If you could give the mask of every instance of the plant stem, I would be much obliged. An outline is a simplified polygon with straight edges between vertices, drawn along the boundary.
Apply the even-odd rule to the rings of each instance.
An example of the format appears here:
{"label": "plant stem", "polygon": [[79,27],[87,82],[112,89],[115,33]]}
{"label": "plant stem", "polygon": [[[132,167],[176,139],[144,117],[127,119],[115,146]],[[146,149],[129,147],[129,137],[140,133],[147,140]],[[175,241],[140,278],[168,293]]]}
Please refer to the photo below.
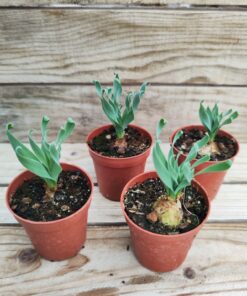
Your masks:
{"label": "plant stem", "polygon": [[123,130],[121,131],[116,131],[117,139],[121,140],[122,139],[123,139],[125,135],[125,131]]}
{"label": "plant stem", "polygon": [[46,188],[46,197],[50,198],[48,199],[53,199],[54,197],[54,195],[57,189],[57,185],[56,187],[52,187],[52,188],[48,186]]}
{"label": "plant stem", "polygon": [[50,181],[46,180],[46,195],[49,199],[53,198],[55,193],[57,189],[57,182],[49,180]]}

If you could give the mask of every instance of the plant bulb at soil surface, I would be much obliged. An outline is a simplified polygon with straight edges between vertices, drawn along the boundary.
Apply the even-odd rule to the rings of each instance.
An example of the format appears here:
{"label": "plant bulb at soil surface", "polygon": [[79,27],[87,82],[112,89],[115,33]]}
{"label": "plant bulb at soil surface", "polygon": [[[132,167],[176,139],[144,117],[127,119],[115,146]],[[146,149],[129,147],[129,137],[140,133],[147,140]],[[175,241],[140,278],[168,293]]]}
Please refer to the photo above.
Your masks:
{"label": "plant bulb at soil surface", "polygon": [[163,224],[172,227],[176,227],[182,222],[183,214],[182,210],[181,203],[177,198],[177,200],[173,200],[173,199],[166,196],[162,196],[154,203],[153,208],[154,210],[149,214],[147,216],[147,220],[152,223],[155,223],[157,220]]}
{"label": "plant bulb at soil surface", "polygon": [[216,142],[212,141],[214,142],[210,142],[206,145],[201,148],[198,153],[201,156],[208,155],[212,156],[210,155],[215,155],[220,154],[220,151],[218,146]]}

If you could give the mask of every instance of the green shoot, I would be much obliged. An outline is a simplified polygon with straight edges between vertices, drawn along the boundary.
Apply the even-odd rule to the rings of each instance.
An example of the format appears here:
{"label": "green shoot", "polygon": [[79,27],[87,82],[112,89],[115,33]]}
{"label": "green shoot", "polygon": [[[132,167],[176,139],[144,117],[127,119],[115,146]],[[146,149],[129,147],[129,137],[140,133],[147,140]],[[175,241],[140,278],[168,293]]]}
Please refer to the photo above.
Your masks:
{"label": "green shoot", "polygon": [[228,110],[224,112],[220,113],[218,108],[218,104],[216,103],[212,109],[209,108],[209,106],[205,107],[203,105],[203,100],[200,104],[199,115],[201,123],[202,123],[206,130],[209,136],[209,143],[214,142],[214,141],[219,129],[223,126],[232,123],[232,121],[238,117],[238,112],[231,109]]}
{"label": "green shoot", "polygon": [[128,92],[125,99],[125,106],[124,111],[122,105],[120,101],[122,94],[122,87],[119,75],[116,73],[113,82],[113,87],[108,87],[103,89],[99,81],[94,81],[97,93],[101,101],[103,111],[112,123],[115,129],[116,133],[118,139],[123,139],[125,134],[125,130],[130,123],[134,120],[135,113],[139,105],[141,98],[144,94],[146,89],[147,83],[143,83],[140,88],[139,92]]}
{"label": "green shoot", "polygon": [[[191,184],[191,182],[195,176],[195,168],[199,165],[209,161],[210,157],[208,154],[204,156],[198,160],[191,164],[191,162],[196,156],[198,152],[209,140],[209,136],[205,135],[202,139],[194,144],[190,151],[187,155],[185,160],[179,165],[178,160],[180,154],[174,155],[173,151],[173,147],[178,138],[182,135],[182,131],[179,131],[175,136],[173,140],[172,146],[169,151],[167,159],[164,155],[162,150],[160,146],[161,140],[160,142],[159,137],[160,133],[166,124],[165,120],[161,119],[157,127],[155,144],[153,150],[153,160],[155,168],[162,182],[164,183],[168,196],[175,199],[180,195],[184,188]],[[196,174],[217,172],[226,170],[231,167],[232,162],[231,160],[227,160],[217,164],[209,166],[205,169]]]}
{"label": "green shoot", "polygon": [[68,118],[66,124],[60,130],[55,140],[49,144],[47,138],[47,127],[49,120],[48,116],[44,116],[41,125],[41,129],[42,139],[40,147],[32,136],[32,130],[29,131],[29,142],[31,149],[28,148],[22,143],[12,134],[11,129],[14,127],[12,123],[8,123],[6,127],[6,133],[8,137],[9,141],[12,146],[17,157],[23,166],[36,175],[42,178],[46,183],[48,187],[51,191],[55,190],[57,185],[58,177],[62,170],[61,166],[59,162],[61,149],[61,145],[71,134],[75,126],[74,121],[70,118]]}
{"label": "green shoot", "polygon": [[160,134],[166,123],[165,119],[161,119],[157,127],[156,135],[156,139],[153,150],[153,162],[158,175],[165,187],[167,195],[166,196],[162,195],[153,205],[153,212],[147,215],[147,218],[152,224],[158,220],[162,223],[172,227],[178,226],[181,222],[183,217],[182,208],[180,200],[184,193],[184,189],[191,184],[192,181],[195,176],[204,173],[212,173],[226,170],[231,166],[232,162],[231,160],[227,160],[214,165],[209,166],[195,174],[195,168],[199,165],[204,163],[210,159],[210,155],[206,155],[192,164],[190,163],[196,156],[198,152],[209,140],[209,136],[207,135],[193,145],[185,160],[179,165],[178,160],[180,154],[174,155],[173,148],[174,144],[183,132],[179,131],[175,136],[167,157],[165,157],[160,145],[161,141],[159,139]]}

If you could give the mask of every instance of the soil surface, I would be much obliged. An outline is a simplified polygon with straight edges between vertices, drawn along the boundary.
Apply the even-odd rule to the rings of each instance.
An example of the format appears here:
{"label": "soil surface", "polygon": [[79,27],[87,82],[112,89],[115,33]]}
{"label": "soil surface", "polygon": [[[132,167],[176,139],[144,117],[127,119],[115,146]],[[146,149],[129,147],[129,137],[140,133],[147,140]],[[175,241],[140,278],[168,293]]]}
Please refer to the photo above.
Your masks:
{"label": "soil surface", "polygon": [[[219,154],[212,154],[210,158],[211,161],[221,161],[229,159],[235,155],[237,151],[237,147],[235,142],[234,139],[229,138],[225,136],[223,136],[217,135],[215,138],[215,142],[218,148],[219,152]],[[205,131],[202,131],[198,129],[194,128],[195,129],[187,130],[183,130],[183,133],[181,137],[176,141],[175,146],[180,151],[181,151],[186,154],[188,153],[195,142],[203,138],[205,134]],[[198,153],[197,158],[197,159],[201,158],[201,157]]]}
{"label": "soil surface", "polygon": [[72,214],[81,208],[87,201],[91,193],[90,184],[86,176],[78,171],[62,171],[58,180],[57,190],[55,192],[53,197],[48,197],[46,193],[46,184],[40,177],[34,177],[28,180],[24,181],[22,185],[18,188],[11,198],[10,206],[16,214],[26,219],[36,221],[51,221],[64,218]]}
{"label": "soil surface", "polygon": [[203,221],[206,216],[208,211],[208,207],[207,202],[204,198],[201,193],[199,193],[195,187],[189,186],[186,188],[185,193],[181,199],[183,215],[183,219],[181,224],[177,228],[172,228],[159,222],[152,223],[147,220],[146,216],[153,211],[153,205],[156,200],[162,195],[166,195],[166,191],[163,184],[159,178],[151,178],[146,180],[142,183],[138,184],[133,187],[129,189],[125,196],[124,205],[125,203],[125,210],[128,216],[138,225],[146,230],[156,233],[161,234],[177,234],[186,232],[196,227]]}
{"label": "soil surface", "polygon": [[151,144],[149,137],[145,136],[136,129],[131,127],[127,127],[125,134],[124,140],[126,145],[122,150],[116,144],[117,139],[116,134],[114,127],[110,127],[110,128],[104,131],[99,135],[95,137],[92,141],[88,143],[91,149],[97,152],[102,155],[110,157],[120,158],[124,158],[133,156],[141,154],[149,148]]}

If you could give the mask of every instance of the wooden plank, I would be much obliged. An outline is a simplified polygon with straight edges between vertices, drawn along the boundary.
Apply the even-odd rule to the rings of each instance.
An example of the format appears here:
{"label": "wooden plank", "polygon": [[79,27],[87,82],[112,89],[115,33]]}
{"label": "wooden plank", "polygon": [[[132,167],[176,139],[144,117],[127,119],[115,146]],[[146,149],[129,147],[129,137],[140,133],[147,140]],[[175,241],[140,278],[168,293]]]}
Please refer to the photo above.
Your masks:
{"label": "wooden plank", "polygon": [[193,11],[179,10],[141,9],[132,10],[128,9],[33,9],[1,9],[0,14],[1,22],[0,29],[2,33],[0,39],[0,83],[21,83],[30,82],[69,83],[80,82],[89,83],[97,77],[101,81],[110,82],[114,71],[120,72],[126,83],[139,82],[143,80],[159,83],[241,85],[246,85],[247,73],[245,66],[247,62],[246,50],[247,36],[245,32],[247,12],[243,10],[235,11],[209,11],[197,10]]}
{"label": "wooden plank", "polygon": [[[26,85],[16,86],[0,86],[0,142],[6,142],[7,139],[4,131],[5,125],[9,120],[15,123],[15,132],[17,136],[24,141],[27,141],[27,132],[30,128],[35,129],[39,129],[41,118],[45,113],[51,117],[50,130],[51,136],[55,136],[59,127],[63,124],[67,116],[72,116],[76,122],[77,126],[69,141],[76,142],[84,142],[86,136],[91,130],[108,122],[102,110],[99,99],[96,94],[94,86],[69,85],[65,86],[59,85]],[[203,99],[211,105],[218,101],[222,110],[226,110],[231,108],[238,110],[240,114],[239,118],[225,129],[229,131],[242,142],[247,142],[247,112],[246,87],[218,87],[164,86],[151,85],[143,98],[136,116],[135,123],[144,127],[154,134],[156,124],[161,117],[165,117],[169,121],[166,130],[166,135],[169,135],[177,128],[188,124],[199,123],[198,110],[200,101]],[[127,85],[124,88],[126,93],[129,89],[137,90],[138,86]]]}
{"label": "wooden plank", "polygon": [[44,295],[49,296],[53,295],[102,296],[133,295],[164,295],[179,296],[183,295],[242,296],[246,294],[247,288],[247,270],[246,266],[247,256],[247,224],[216,224],[205,226],[195,240],[187,258],[183,265],[175,271],[168,273],[154,273],[140,266],[133,255],[132,250],[126,250],[130,243],[128,236],[128,230],[124,228],[111,228],[107,227],[101,228],[89,228],[88,234],[89,238],[86,243],[86,247],[75,257],[69,260],[60,262],[50,262],[40,258],[32,251],[30,242],[21,228],[11,227],[0,227],[0,261],[1,269],[0,274],[1,278],[0,295]]}
{"label": "wooden plank", "polygon": [[[210,222],[240,221],[247,221],[247,198],[246,200],[247,192],[247,184],[223,184],[215,200],[212,204],[212,210],[209,219]],[[95,186],[94,191],[93,200],[89,212],[89,219],[88,221],[90,225],[99,225],[121,223],[125,223],[125,221],[118,202],[112,202],[106,199],[101,195],[97,186]],[[15,224],[17,223],[10,213],[6,207],[4,198],[5,198],[6,187],[0,187],[0,224]]]}
{"label": "wooden plank", "polygon": [[95,1],[87,0],[26,0],[15,0],[10,2],[9,0],[1,0],[0,7],[60,7],[58,8],[65,7],[80,7],[100,5],[110,5],[133,6],[156,6],[172,8],[176,7],[179,8],[184,7],[189,8],[194,5],[202,7],[203,6],[235,6],[246,6],[246,0],[184,0],[131,0],[93,0]]}
{"label": "wooden plank", "polygon": [[[83,167],[90,175],[93,179],[94,182],[97,182],[92,160],[91,159],[88,153],[87,144],[63,144],[63,147],[61,157],[61,161],[71,163]],[[24,170],[23,166],[19,163],[10,145],[8,144],[0,144],[0,161],[1,165],[0,172],[0,186],[8,184],[17,174]],[[247,179],[247,172],[246,168],[247,164],[247,144],[243,143],[241,146],[240,152],[235,161],[233,165],[226,175],[225,182],[228,183],[246,183]],[[146,170],[153,170],[153,165],[151,156],[147,159]],[[167,154],[169,147],[170,145],[166,144],[162,147]]]}

